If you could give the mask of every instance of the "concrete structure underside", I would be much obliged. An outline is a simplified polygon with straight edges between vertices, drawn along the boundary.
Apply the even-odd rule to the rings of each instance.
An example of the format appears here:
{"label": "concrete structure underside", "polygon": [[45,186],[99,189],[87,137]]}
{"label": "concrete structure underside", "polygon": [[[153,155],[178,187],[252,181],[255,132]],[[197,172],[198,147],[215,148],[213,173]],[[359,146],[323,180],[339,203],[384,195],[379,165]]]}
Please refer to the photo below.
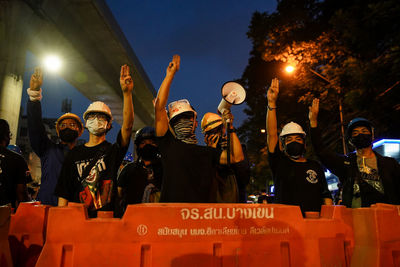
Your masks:
{"label": "concrete structure underside", "polygon": [[135,129],[148,125],[152,125],[154,121],[154,115],[152,103],[155,93],[154,89],[140,63],[106,4],[103,0],[0,0],[0,117],[8,120],[12,133],[16,135],[23,87],[22,79],[24,71],[26,51],[30,51],[39,58],[50,52],[63,55],[63,70],[59,75],[92,101],[98,100],[106,102],[111,108],[114,118],[118,123],[122,123],[122,94],[119,83],[120,66],[126,63],[130,65],[135,85],[133,96],[135,111]]}

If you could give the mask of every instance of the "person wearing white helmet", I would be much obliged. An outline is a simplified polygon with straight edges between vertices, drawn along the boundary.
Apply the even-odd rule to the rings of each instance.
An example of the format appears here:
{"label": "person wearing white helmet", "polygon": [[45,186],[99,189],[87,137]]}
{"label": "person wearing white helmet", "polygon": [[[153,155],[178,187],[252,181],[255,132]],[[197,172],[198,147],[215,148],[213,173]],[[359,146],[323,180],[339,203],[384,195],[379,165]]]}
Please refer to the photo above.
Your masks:
{"label": "person wearing white helmet", "polygon": [[309,108],[309,117],[311,129],[311,138],[314,149],[323,164],[333,173],[338,176],[342,185],[342,204],[350,208],[368,207],[375,203],[400,204],[400,164],[393,158],[383,156],[376,152],[372,149],[374,137],[374,128],[371,122],[364,118],[355,118],[349,122],[346,133],[346,140],[351,146],[355,148],[355,152],[348,153],[347,155],[341,155],[330,150],[322,143],[320,131],[318,127],[319,99],[315,98]]}
{"label": "person wearing white helmet", "polygon": [[[226,151],[222,152],[215,148],[203,146],[198,146],[195,134],[195,130],[197,126],[197,113],[186,99],[179,100],[168,104],[168,112],[166,109],[170,88],[174,77],[180,66],[180,59],[179,55],[174,55],[166,70],[166,75],[160,87],[154,104],[155,108],[155,124],[157,140],[159,147],[163,168],[163,176],[160,202],[212,202],[216,192],[211,192],[212,183],[215,178],[218,163],[227,164],[227,155]],[[242,156],[231,153],[231,162],[234,163],[243,160]]]}
{"label": "person wearing white helmet", "polygon": [[89,216],[94,217],[99,210],[114,211],[116,207],[117,187],[116,179],[118,170],[128,148],[132,131],[133,121],[134,115],[132,97],[133,83],[128,65],[121,66],[120,82],[123,98],[123,120],[121,129],[114,144],[109,143],[106,139],[107,132],[111,129],[113,117],[110,108],[104,103],[100,101],[92,102],[83,115],[85,126],[89,133],[89,141],[83,145],[78,146],[71,150],[65,159],[55,192],[59,198],[58,205],[65,206],[70,202],[84,203],[88,210]]}
{"label": "person wearing white helmet", "polygon": [[267,129],[267,137],[268,159],[272,171],[275,187],[275,202],[283,204],[299,205],[303,213],[307,211],[320,211],[321,205],[332,205],[332,201],[323,169],[320,164],[315,161],[305,158],[305,150],[306,152],[305,140],[306,134],[299,124],[292,122],[284,125],[278,139],[277,120],[276,116],[277,104],[277,100],[279,92],[279,81],[275,77],[272,81],[267,93],[268,102],[266,123]]}
{"label": "person wearing white helmet", "polygon": [[55,128],[60,141],[56,142],[52,141],[48,136],[42,120],[42,111],[41,107],[42,91],[41,87],[43,79],[43,74],[41,68],[35,68],[35,72],[31,75],[30,86],[27,91],[29,97],[27,105],[27,111],[28,131],[30,143],[33,150],[40,159],[41,165],[41,182],[37,198],[42,204],[57,206],[58,198],[54,195],[54,191],[65,155],[69,151],[75,146],[77,140],[83,132],[83,125],[79,117],[72,113],[66,113],[59,117],[56,122]]}
{"label": "person wearing white helmet", "polygon": [[250,178],[250,168],[248,160],[244,153],[243,148],[233,126],[233,117],[232,113],[225,113],[221,116],[215,113],[207,112],[203,117],[201,121],[201,128],[204,135],[204,141],[207,146],[217,148],[222,150],[226,150],[228,141],[227,140],[226,121],[231,121],[229,133],[231,136],[231,149],[235,150],[234,154],[243,156],[243,160],[234,164],[226,165],[218,165],[215,185],[217,188],[216,193],[216,202],[223,203],[231,203],[240,202],[244,203],[247,201],[246,188]]}

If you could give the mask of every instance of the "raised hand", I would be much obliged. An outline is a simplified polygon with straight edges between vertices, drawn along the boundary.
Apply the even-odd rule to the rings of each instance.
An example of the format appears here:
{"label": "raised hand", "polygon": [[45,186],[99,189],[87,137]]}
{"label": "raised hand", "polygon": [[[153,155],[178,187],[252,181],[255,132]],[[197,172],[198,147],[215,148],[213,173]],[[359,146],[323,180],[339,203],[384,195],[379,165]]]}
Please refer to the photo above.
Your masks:
{"label": "raised hand", "polygon": [[216,148],[219,140],[221,136],[219,135],[221,134],[211,134],[209,135],[205,135],[204,142],[205,142],[207,146],[211,147]]}
{"label": "raised hand", "polygon": [[319,100],[318,98],[314,98],[310,107],[309,105],[309,118],[311,127],[317,127],[317,122],[319,110]]}
{"label": "raised hand", "polygon": [[36,67],[33,74],[32,75],[30,81],[30,90],[39,91],[41,86],[42,86],[43,80],[43,73],[41,68],[40,67]]}
{"label": "raised hand", "polygon": [[120,77],[120,84],[121,88],[124,93],[128,93],[132,92],[134,85],[130,72],[130,70],[129,66],[125,64],[126,65],[121,66]]}
{"label": "raised hand", "polygon": [[269,88],[267,92],[267,97],[269,106],[273,108],[275,108],[275,107],[279,92],[279,81],[277,78],[273,78],[271,82],[271,86]]}
{"label": "raised hand", "polygon": [[180,56],[178,55],[174,55],[172,60],[169,64],[167,68],[166,73],[168,75],[173,75],[179,70],[180,66]]}
{"label": "raised hand", "polygon": [[232,113],[228,110],[225,109],[222,115],[222,119],[224,123],[225,127],[227,123],[230,123],[232,128],[233,128],[233,121],[234,117]]}

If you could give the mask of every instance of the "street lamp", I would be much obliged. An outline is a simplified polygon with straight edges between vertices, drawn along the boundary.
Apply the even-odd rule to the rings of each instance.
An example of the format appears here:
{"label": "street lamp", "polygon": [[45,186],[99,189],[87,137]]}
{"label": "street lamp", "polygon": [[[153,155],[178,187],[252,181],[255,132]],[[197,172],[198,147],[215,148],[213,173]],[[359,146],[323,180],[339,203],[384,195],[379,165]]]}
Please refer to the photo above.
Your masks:
{"label": "street lamp", "polygon": [[290,65],[288,65],[285,69],[286,72],[291,73],[294,71],[294,67]]}
{"label": "street lamp", "polygon": [[[329,84],[333,86],[337,91],[339,96],[338,102],[339,108],[339,112],[341,128],[341,137],[342,141],[343,151],[345,155],[347,154],[347,150],[345,138],[344,124],[343,119],[342,100],[342,98],[340,97],[342,90],[341,86],[336,85],[333,83],[327,78],[326,77],[310,68],[305,68],[312,73],[325,81]],[[292,73],[295,69],[293,66],[289,65],[285,68],[285,72]]]}
{"label": "street lamp", "polygon": [[51,72],[58,72],[61,68],[62,64],[61,60],[58,56],[54,55],[47,55],[43,60],[43,64],[46,69],[47,70]]}

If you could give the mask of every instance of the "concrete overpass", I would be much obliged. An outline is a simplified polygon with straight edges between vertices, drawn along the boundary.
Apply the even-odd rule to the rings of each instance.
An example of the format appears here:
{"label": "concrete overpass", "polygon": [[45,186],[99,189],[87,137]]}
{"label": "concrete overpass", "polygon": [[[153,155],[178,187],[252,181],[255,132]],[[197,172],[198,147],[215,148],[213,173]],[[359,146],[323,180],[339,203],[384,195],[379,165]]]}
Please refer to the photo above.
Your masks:
{"label": "concrete overpass", "polygon": [[92,101],[99,100],[103,101],[109,105],[117,122],[122,123],[122,95],[119,84],[120,65],[127,63],[132,67],[135,86],[133,96],[135,112],[135,129],[148,125],[152,125],[154,121],[154,115],[152,103],[155,93],[154,89],[134,52],[106,4],[104,0],[0,0],[0,117],[8,120],[12,133],[16,137],[21,102],[22,90],[30,85],[23,86],[23,79],[26,51],[30,51],[39,58],[50,52],[62,55],[63,59],[63,70],[59,75],[67,81]]}

